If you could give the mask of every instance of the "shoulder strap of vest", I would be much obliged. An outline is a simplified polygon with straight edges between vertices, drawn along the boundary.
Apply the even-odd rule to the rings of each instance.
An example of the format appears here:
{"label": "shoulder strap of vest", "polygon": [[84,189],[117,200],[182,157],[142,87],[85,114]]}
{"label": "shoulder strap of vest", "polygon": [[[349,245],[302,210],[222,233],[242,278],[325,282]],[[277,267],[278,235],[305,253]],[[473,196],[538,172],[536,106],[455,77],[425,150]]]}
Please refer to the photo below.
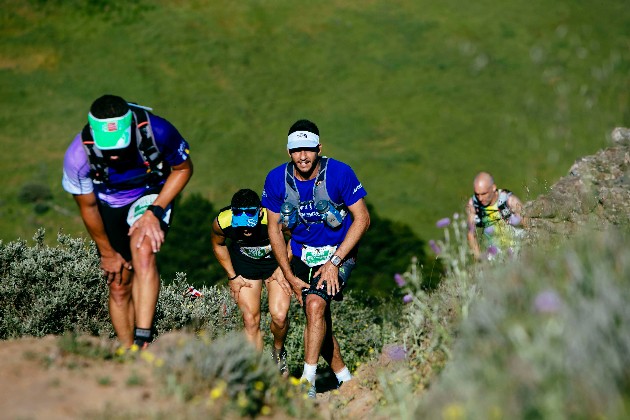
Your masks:
{"label": "shoulder strap of vest", "polygon": [[502,218],[505,220],[509,219],[512,213],[507,203],[508,199],[512,194],[512,192],[508,190],[499,190],[499,198],[497,203],[497,207],[499,210]]}
{"label": "shoulder strap of vest", "polygon": [[88,161],[90,166],[90,176],[94,183],[102,183],[108,181],[109,173],[109,169],[101,150],[95,147],[89,124],[86,124],[81,133],[81,137],[84,148],[88,157]]}
{"label": "shoulder strap of vest", "polygon": [[149,118],[149,113],[143,108],[130,103],[130,107],[133,112],[134,117],[136,121],[136,138],[139,152],[147,167],[147,172],[151,173],[160,177],[164,175],[164,166],[162,156],[156,144]]}

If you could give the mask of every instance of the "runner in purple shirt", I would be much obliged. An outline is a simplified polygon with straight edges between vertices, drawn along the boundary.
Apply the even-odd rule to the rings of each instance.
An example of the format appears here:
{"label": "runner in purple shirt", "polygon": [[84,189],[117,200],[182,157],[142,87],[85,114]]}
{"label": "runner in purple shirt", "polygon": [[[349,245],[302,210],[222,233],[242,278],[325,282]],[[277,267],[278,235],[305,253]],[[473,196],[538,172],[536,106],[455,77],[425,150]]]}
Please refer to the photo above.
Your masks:
{"label": "runner in purple shirt", "polygon": [[[344,163],[322,156],[318,127],[310,120],[298,120],[289,130],[287,148],[291,161],[274,169],[267,175],[262,196],[262,205],[268,209],[268,230],[273,252],[286,279],[290,283],[295,295],[304,308],[307,320],[305,332],[305,363],[302,377],[310,382],[309,397],[316,398],[315,381],[317,362],[321,354],[335,373],[340,384],[351,379],[351,375],[342,358],[338,343],[333,334],[330,307],[331,300],[341,300],[343,290],[354,267],[359,241],[368,228],[370,221],[369,213],[363,198],[367,194],[351,167]],[[282,231],[283,226],[291,230],[291,262],[289,258]]]}
{"label": "runner in purple shirt", "polygon": [[156,258],[171,222],[173,200],[183,189],[192,175],[193,169],[189,154],[189,146],[174,126],[164,119],[150,113],[147,108],[128,103],[120,96],[104,95],[93,102],[88,115],[88,123],[67,148],[64,160],[62,185],[65,190],[73,195],[78,205],[82,219],[99,252],[102,268],[109,287],[109,311],[120,344],[129,349],[134,344],[144,349],[152,339],[152,326],[160,285]]}

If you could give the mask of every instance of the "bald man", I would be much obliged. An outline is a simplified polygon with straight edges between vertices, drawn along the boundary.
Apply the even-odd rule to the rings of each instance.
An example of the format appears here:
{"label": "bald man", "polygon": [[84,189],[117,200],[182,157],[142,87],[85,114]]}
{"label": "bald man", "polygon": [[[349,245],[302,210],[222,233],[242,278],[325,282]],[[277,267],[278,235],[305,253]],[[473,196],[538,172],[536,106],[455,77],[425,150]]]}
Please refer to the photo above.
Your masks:
{"label": "bald man", "polygon": [[[474,194],[469,200],[466,208],[468,228],[467,238],[475,259],[479,259],[484,255],[492,256],[498,252],[513,250],[516,243],[516,239],[522,236],[523,230],[517,227],[523,225],[522,202],[510,191],[497,188],[492,176],[486,172],[479,172],[473,181]],[[477,227],[482,228],[488,247],[488,253],[481,253],[477,232]]]}

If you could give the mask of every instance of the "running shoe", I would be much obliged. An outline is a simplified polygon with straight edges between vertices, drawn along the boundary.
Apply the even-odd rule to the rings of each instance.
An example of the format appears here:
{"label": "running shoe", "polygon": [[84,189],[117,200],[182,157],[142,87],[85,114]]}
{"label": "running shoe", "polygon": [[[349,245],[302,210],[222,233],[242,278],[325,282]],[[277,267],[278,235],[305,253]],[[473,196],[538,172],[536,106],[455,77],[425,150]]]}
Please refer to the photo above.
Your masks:
{"label": "running shoe", "polygon": [[308,398],[311,399],[316,399],[316,397],[317,393],[315,384],[312,384],[309,389],[307,393]]}
{"label": "running shoe", "polygon": [[278,356],[277,360],[277,364],[282,377],[288,378],[289,373],[287,361],[287,352],[285,348],[283,347]]}

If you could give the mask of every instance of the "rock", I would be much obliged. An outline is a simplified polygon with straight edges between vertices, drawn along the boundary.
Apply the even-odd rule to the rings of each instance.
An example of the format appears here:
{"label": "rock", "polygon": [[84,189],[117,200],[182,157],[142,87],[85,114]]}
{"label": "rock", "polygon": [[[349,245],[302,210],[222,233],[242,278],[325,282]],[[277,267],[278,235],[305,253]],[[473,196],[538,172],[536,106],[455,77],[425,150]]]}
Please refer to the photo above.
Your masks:
{"label": "rock", "polygon": [[613,144],[622,145],[630,145],[630,129],[622,127],[618,127],[614,129],[611,134],[611,137]]}
{"label": "rock", "polygon": [[618,127],[612,131],[613,146],[600,151],[595,154],[577,159],[568,171],[568,175],[560,179],[550,188],[549,192],[532,201],[524,203],[524,214],[530,219],[529,238],[534,241],[544,236],[545,232],[562,236],[572,235],[579,226],[588,224],[597,229],[602,229],[610,225],[630,225],[630,129]]}

